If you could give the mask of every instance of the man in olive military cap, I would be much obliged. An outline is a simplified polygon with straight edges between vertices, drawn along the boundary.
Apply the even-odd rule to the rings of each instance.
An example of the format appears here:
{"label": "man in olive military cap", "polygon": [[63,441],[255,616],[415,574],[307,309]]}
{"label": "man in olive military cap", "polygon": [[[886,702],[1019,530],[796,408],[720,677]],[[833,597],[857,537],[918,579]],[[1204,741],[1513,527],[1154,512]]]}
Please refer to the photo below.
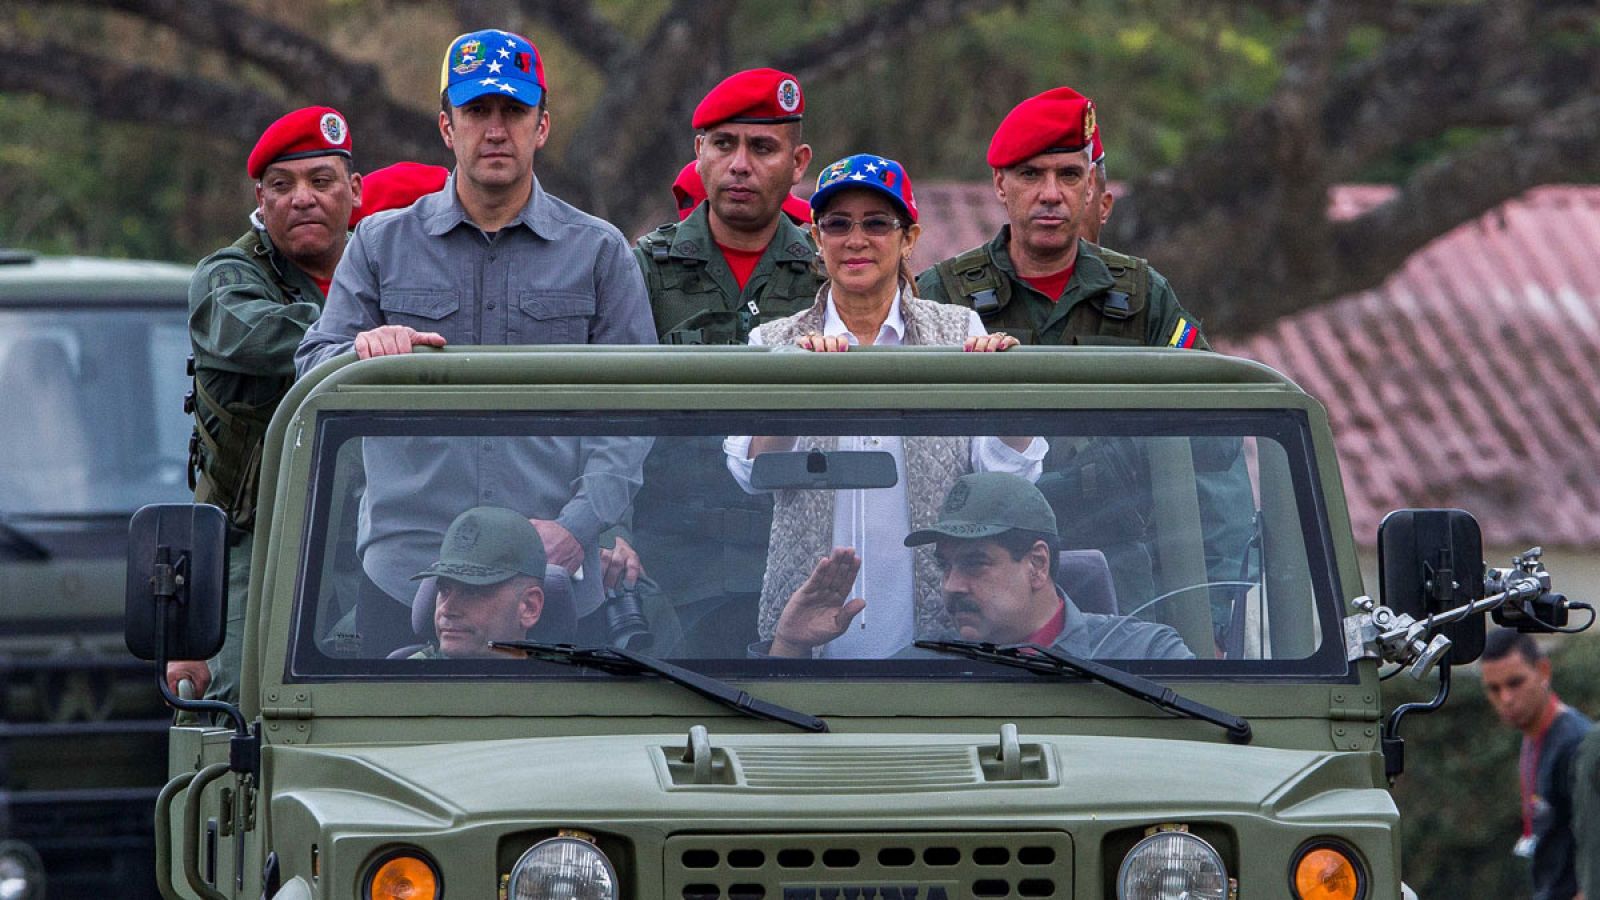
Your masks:
{"label": "man in olive military cap", "polygon": [[189,660],[169,664],[169,683],[187,678],[209,696],[231,699],[236,687],[262,443],[269,420],[294,378],[293,356],[303,335],[321,313],[332,276],[346,246],[347,224],[363,198],[361,176],[354,171],[351,135],[343,116],[329,107],[307,107],[287,114],[265,129],[246,162],[258,205],[242,238],[200,261],[190,283],[190,334],[193,346],[194,389],[189,403],[196,419],[190,459],[197,501],[220,505],[229,516],[236,542],[230,550],[227,639],[219,657],[208,664]]}
{"label": "man in olive military cap", "polygon": [[[1056,517],[1045,497],[1026,479],[1008,473],[984,472],[960,476],[946,496],[938,521],[905,537],[906,546],[932,545],[941,570],[945,605],[957,628],[943,638],[1006,644],[1034,643],[1082,657],[1126,659],[1184,659],[1194,657],[1174,628],[1123,616],[1086,613],[1054,581],[1058,560]],[[866,605],[865,598],[847,599],[860,563],[850,549],[838,549],[822,560],[784,608],[768,653],[774,656],[809,657],[813,648],[837,637]],[[898,656],[933,655],[912,647]]]}
{"label": "man in olive military cap", "polygon": [[487,646],[490,641],[524,640],[536,625],[548,630],[570,625],[574,613],[569,604],[548,603],[544,588],[546,554],[537,528],[515,510],[497,507],[475,507],[457,516],[446,531],[437,562],[413,576],[413,580],[437,578],[437,589],[432,618],[435,640],[410,658],[484,658],[498,655]]}

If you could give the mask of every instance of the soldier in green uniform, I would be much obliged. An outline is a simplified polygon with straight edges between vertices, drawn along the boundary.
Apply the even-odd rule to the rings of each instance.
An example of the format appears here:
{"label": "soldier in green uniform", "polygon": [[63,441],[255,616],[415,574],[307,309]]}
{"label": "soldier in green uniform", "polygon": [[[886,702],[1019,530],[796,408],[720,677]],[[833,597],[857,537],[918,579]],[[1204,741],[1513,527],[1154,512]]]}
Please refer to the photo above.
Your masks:
{"label": "soldier in green uniform", "polygon": [[[634,252],[644,275],[658,334],[662,344],[745,345],[755,326],[798,313],[814,304],[821,280],[810,235],[782,212],[792,188],[804,178],[813,152],[802,140],[803,92],[793,75],[767,68],[737,72],[712,89],[694,111],[696,167],[706,198],[679,222],[664,225],[639,239]],[[705,620],[728,624],[727,647],[742,648],[752,630],[771,515],[769,500],[745,495],[725,473],[703,462],[722,456],[714,438],[660,440],[646,463],[644,484],[635,500],[631,537],[648,576],[678,603],[688,623],[723,609],[736,615]],[[707,561],[698,557],[710,537],[724,548],[720,558]],[[711,629],[685,629],[704,636]]]}
{"label": "soldier in green uniform", "polygon": [[[1008,222],[989,243],[935,264],[917,277],[922,296],[975,308],[987,329],[1015,335],[1024,344],[1145,346],[1210,349],[1195,318],[1181,307],[1167,280],[1144,260],[1092,244],[1110,210],[1104,191],[1104,153],[1093,101],[1063,86],[1022,101],[999,124],[987,153],[996,195],[1006,208]],[[1092,546],[1105,550],[1116,577],[1119,595],[1129,598],[1153,597],[1157,561],[1145,531],[1151,500],[1145,462],[1131,440],[1054,437],[1039,485],[1055,505],[1065,547]],[[1236,442],[1196,442],[1195,460],[1211,582],[1245,580],[1254,506],[1244,460]],[[1211,591],[1220,648],[1226,649],[1234,589]]]}
{"label": "soldier in green uniform", "polygon": [[209,663],[177,662],[168,665],[169,684],[187,678],[204,694],[231,700],[236,693],[261,454],[266,428],[274,411],[294,380],[294,354],[306,330],[320,315],[330,280],[344,249],[353,210],[361,205],[361,176],[354,171],[351,139],[344,117],[329,107],[309,107],[286,114],[266,129],[248,158],[247,167],[258,203],[248,231],[234,243],[201,260],[192,278],[189,293],[194,385],[186,404],[196,417],[190,462],[197,501],[219,505],[229,516],[233,541],[229,561],[227,638],[220,655]]}

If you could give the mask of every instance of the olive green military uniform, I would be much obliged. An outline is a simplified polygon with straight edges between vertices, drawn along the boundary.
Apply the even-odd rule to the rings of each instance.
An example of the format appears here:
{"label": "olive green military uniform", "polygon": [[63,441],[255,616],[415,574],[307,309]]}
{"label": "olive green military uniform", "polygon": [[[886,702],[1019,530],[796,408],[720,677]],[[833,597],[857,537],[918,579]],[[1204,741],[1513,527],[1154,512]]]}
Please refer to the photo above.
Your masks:
{"label": "olive green military uniform", "polygon": [[262,442],[269,419],[294,379],[293,355],[304,334],[320,314],[325,298],[312,278],[276,251],[264,229],[254,228],[232,244],[200,261],[190,283],[190,332],[194,353],[194,393],[192,407],[197,423],[191,446],[191,465],[196,471],[196,501],[217,504],[228,513],[235,542],[230,546],[227,637],[223,649],[211,663],[212,681],[207,695],[233,700],[236,696]]}
{"label": "olive green military uniform", "polygon": [[[931,267],[918,275],[917,284],[922,297],[939,302],[953,302],[976,309],[989,332],[1002,331],[1017,337],[1023,344],[1178,346],[1185,324],[1199,328],[1199,322],[1182,308],[1166,279],[1144,261],[1080,240],[1075,272],[1060,298],[1047,298],[1018,276],[1008,252],[1010,229],[1008,224],[989,243]],[[1210,349],[1198,332],[1192,345],[1195,349]]]}
{"label": "olive green military uniform", "polygon": [[659,227],[639,240],[634,251],[643,272],[660,342],[666,344],[743,345],[755,326],[802,311],[812,306],[822,279],[815,266],[816,251],[807,232],[780,213],[775,234],[742,291],[711,236],[707,203],[701,203],[685,220]]}
{"label": "olive green military uniform", "polygon": [[[1210,349],[1195,318],[1181,307],[1167,280],[1144,260],[1079,240],[1075,270],[1060,298],[1048,298],[1019,277],[1009,253],[1010,225],[1006,225],[989,243],[932,266],[917,277],[918,289],[925,298],[967,306],[978,311],[986,329],[1015,335],[1023,344],[1182,347]],[[1039,485],[1057,511],[1064,548],[1093,547],[1104,550],[1113,572],[1121,604],[1154,597],[1157,561],[1147,528],[1152,516],[1151,477],[1136,442],[1123,438],[1052,437]],[[1253,496],[1237,439],[1195,439],[1196,482],[1206,546],[1208,578],[1213,581],[1248,580],[1247,550],[1253,534]],[[1213,618],[1219,641],[1225,646],[1236,589],[1212,591]]]}
{"label": "olive green military uniform", "polygon": [[[659,439],[645,464],[644,483],[635,499],[631,540],[658,589],[678,603],[690,634],[709,635],[725,625],[727,647],[696,647],[693,652],[741,651],[753,626],[772,514],[770,498],[745,495],[720,463],[723,452],[716,437]],[[663,344],[745,345],[754,327],[811,308],[823,279],[815,263],[816,251],[808,233],[780,213],[776,232],[742,291],[711,235],[706,202],[680,222],[661,226],[639,240],[634,252],[644,275],[659,338]],[[705,547],[720,547],[720,557],[705,559]]]}

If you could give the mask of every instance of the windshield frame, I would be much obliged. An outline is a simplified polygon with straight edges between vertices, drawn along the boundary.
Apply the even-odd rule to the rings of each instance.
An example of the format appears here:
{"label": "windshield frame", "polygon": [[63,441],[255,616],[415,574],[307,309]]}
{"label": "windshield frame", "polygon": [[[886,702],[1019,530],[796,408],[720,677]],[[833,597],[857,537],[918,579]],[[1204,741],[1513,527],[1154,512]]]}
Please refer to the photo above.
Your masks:
{"label": "windshield frame", "polygon": [[[1305,395],[1282,390],[1229,392],[1230,406],[1175,401],[1173,385],[1157,393],[1144,389],[1098,389],[1092,402],[1080,392],[1052,386],[1005,394],[970,385],[900,386],[860,385],[826,392],[775,386],[758,392],[671,389],[670,401],[641,399],[639,392],[585,391],[571,386],[529,394],[498,387],[423,391],[428,408],[398,408],[383,392],[352,390],[337,397],[317,396],[302,412],[301,423],[312,422],[305,474],[317,473],[301,522],[302,547],[295,583],[296,596],[315,596],[320,587],[321,524],[328,520],[334,462],[344,441],[365,436],[454,433],[482,435],[486,420],[499,422],[493,432],[527,433],[514,423],[546,422],[569,434],[603,434],[595,424],[609,420],[612,432],[630,434],[619,414],[636,413],[657,433],[706,433],[705,429],[662,428],[658,418],[671,413],[682,420],[757,413],[797,423],[820,410],[880,419],[886,410],[904,410],[907,417],[950,418],[973,409],[976,395],[1000,418],[1065,410],[1109,423],[1123,415],[1126,432],[1149,436],[1150,428],[1133,429],[1133,420],[1160,415],[1173,435],[1253,434],[1279,441],[1290,463],[1310,570],[1317,593],[1322,647],[1304,660],[1118,661],[1117,668],[1162,680],[1185,681],[1351,683],[1356,669],[1345,662],[1339,622],[1345,603],[1332,529],[1333,509],[1329,509],[1312,431],[1322,411]],[[280,684],[413,683],[475,681],[514,682],[619,680],[618,676],[582,672],[539,662],[436,660],[418,668],[416,661],[357,660],[358,666],[313,664],[297,650],[308,645],[312,618],[298,602],[291,626],[296,652],[285,655]],[[674,663],[717,677],[746,682],[765,692],[772,682],[876,681],[891,684],[917,681],[1014,682],[1034,680],[1025,673],[961,659],[918,660],[914,670],[903,660],[830,661],[832,668],[819,672],[812,660],[762,660],[760,672],[741,660],[673,659]],[[456,430],[417,426],[456,422]]]}

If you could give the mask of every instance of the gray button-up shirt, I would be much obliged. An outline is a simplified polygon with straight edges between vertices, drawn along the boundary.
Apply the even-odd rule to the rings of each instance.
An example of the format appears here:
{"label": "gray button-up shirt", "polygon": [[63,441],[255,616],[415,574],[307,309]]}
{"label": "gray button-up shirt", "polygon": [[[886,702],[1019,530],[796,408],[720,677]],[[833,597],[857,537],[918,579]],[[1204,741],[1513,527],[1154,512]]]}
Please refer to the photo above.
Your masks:
{"label": "gray button-up shirt", "polygon": [[[359,224],[337,269],[324,311],[298,348],[294,361],[301,376],[327,358],[351,350],[355,334],[389,323],[441,333],[451,345],[514,344],[657,343],[644,283],[627,243],[616,228],[545,193],[535,179],[530,199],[516,219],[491,236],[472,224],[457,196],[453,174],[441,191],[424,197],[409,208],[375,215]],[[444,532],[455,515],[476,505],[504,505],[532,518],[557,520],[585,546],[584,579],[573,587],[579,614],[590,612],[601,603],[598,534],[622,518],[638,486],[650,439],[569,437],[465,438],[370,438],[362,446],[367,485],[358,528],[358,547],[367,576],[397,600],[410,602],[415,585],[408,579],[436,559]]]}

